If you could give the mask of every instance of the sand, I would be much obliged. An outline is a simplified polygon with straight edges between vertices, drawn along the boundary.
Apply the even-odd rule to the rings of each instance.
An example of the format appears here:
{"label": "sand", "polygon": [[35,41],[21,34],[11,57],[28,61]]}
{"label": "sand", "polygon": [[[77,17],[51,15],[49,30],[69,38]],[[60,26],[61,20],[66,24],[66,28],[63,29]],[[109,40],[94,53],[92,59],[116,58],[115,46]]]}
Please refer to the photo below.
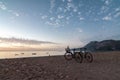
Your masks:
{"label": "sand", "polygon": [[92,63],[89,63],[84,60],[84,62],[82,63],[77,63],[74,59],[70,61],[64,60],[66,59],[62,56],[56,56],[44,57],[28,58],[10,59],[6,59],[0,60],[0,80],[120,80],[120,52],[99,52],[97,53],[93,53],[94,59]]}

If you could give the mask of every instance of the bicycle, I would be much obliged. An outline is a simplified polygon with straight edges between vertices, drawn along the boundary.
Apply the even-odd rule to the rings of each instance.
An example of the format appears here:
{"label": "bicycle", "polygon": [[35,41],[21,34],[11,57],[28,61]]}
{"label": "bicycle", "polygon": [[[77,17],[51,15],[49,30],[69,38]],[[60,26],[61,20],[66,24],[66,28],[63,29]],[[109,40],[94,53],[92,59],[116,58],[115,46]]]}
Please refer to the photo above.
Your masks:
{"label": "bicycle", "polygon": [[68,60],[72,60],[74,58],[78,63],[82,63],[82,62],[84,58],[89,62],[91,63],[93,61],[93,57],[91,53],[86,50],[86,48],[78,48],[74,49],[68,49],[70,50],[65,49],[66,51],[66,53],[64,55],[65,59]]}
{"label": "bicycle", "polygon": [[81,53],[79,52],[74,51],[77,49],[72,49],[68,50],[66,49],[65,48],[66,52],[64,55],[65,59],[68,60],[72,60],[74,58],[77,62],[82,63],[83,58],[82,57]]}

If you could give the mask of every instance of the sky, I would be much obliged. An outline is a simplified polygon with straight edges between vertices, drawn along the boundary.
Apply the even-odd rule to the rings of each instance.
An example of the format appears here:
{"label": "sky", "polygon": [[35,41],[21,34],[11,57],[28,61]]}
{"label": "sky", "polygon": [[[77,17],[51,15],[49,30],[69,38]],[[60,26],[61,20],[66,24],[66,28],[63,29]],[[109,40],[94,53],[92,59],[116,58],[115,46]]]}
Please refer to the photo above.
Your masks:
{"label": "sky", "polygon": [[57,50],[65,48],[68,44],[71,47],[82,47],[91,41],[99,41],[108,39],[112,39],[119,40],[120,38],[120,31],[119,33],[120,27],[120,0],[0,0],[0,50]]}

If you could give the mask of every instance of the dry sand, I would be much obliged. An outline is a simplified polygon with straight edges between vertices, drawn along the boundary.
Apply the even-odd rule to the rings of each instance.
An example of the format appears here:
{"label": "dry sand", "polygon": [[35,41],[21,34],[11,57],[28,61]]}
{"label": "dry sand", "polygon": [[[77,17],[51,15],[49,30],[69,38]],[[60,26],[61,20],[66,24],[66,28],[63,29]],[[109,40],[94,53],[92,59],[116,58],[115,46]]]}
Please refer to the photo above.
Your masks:
{"label": "dry sand", "polygon": [[101,52],[97,53],[93,53],[94,59],[95,60],[91,63],[89,63],[84,60],[84,62],[80,64],[81,63],[77,63],[74,59],[70,61],[65,60],[63,56],[46,57],[30,58],[12,59],[0,60],[0,80],[120,80],[120,52]]}

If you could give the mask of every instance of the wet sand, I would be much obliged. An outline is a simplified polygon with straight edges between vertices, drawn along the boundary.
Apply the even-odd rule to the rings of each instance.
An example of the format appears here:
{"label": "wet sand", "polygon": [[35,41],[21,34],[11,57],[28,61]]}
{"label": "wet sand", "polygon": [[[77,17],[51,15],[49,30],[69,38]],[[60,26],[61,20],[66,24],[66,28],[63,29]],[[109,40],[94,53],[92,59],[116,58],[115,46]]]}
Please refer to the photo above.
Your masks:
{"label": "wet sand", "polygon": [[82,63],[77,63],[74,59],[70,61],[65,60],[63,56],[58,56],[42,57],[28,58],[10,59],[1,59],[0,62],[0,80],[120,80],[120,52],[100,52],[96,53],[93,53],[94,59],[92,63],[89,63],[84,60],[84,62]]}

